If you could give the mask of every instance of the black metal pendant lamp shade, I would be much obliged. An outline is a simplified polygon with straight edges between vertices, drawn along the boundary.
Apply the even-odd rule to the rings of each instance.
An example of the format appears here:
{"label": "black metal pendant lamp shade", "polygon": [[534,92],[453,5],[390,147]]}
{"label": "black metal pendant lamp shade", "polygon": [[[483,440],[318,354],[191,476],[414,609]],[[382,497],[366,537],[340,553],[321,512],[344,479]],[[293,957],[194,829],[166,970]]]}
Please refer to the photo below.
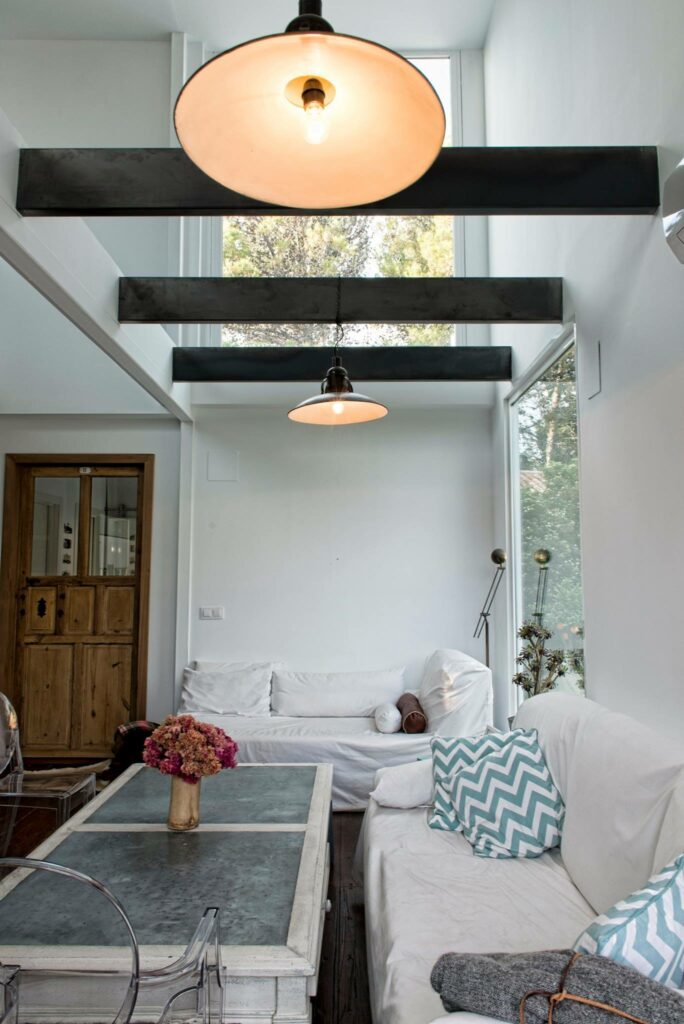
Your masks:
{"label": "black metal pendant lamp shade", "polygon": [[441,150],[446,125],[443,107],[431,84],[417,68],[394,51],[367,40],[336,33],[321,14],[321,0],[300,0],[300,12],[283,33],[252,40],[226,51],[202,66],[185,84],[175,105],[174,120],[179,141],[191,160],[209,176],[234,191],[268,203],[305,210],[353,207],[388,197],[411,185],[427,171]]}
{"label": "black metal pendant lamp shade", "polygon": [[341,364],[341,359],[336,351],[333,364],[327,372],[321,386],[321,394],[304,401],[288,412],[289,418],[296,422],[312,425],[337,426],[367,422],[387,416],[388,411],[385,406],[362,394],[354,392],[348,373]]}

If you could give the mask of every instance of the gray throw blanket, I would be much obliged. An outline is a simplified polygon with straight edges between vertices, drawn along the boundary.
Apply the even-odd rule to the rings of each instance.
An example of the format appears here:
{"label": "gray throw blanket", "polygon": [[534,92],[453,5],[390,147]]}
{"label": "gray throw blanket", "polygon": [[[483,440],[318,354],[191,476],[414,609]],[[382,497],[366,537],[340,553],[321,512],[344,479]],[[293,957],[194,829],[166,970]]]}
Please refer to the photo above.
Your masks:
{"label": "gray throw blanket", "polygon": [[[533,990],[551,993],[559,991],[562,976],[574,954],[571,949],[536,953],[479,955],[447,953],[436,962],[431,975],[432,986],[440,995],[447,1012],[463,1010],[493,1017],[509,1022],[517,1022],[520,1017],[520,1003],[524,995]],[[568,970],[564,988],[568,993],[608,1005],[650,1024],[684,1024],[684,1000],[674,991],[604,957],[580,955]],[[625,1019],[600,1009],[565,999],[555,1005],[554,1024],[620,1024]],[[549,1018],[549,999],[537,994],[526,1001],[525,1024],[546,1024]]]}

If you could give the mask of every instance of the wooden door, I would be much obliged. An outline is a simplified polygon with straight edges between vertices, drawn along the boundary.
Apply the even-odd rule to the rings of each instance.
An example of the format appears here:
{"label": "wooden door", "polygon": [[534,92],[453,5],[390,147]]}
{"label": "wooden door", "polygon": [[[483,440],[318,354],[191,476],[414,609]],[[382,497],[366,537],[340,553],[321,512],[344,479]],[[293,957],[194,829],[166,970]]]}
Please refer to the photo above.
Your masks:
{"label": "wooden door", "polygon": [[3,581],[0,599],[0,633],[5,686],[18,711],[24,754],[32,757],[88,759],[109,755],[116,725],[145,715],[148,598],[153,456],[7,456],[3,542]]}

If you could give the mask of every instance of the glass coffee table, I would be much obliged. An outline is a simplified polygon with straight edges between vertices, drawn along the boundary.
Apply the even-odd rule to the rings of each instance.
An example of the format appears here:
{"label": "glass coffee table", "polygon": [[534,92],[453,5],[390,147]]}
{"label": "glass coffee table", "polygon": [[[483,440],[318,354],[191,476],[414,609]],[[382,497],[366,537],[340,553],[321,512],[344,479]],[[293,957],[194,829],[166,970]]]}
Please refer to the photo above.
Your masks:
{"label": "glass coffee table", "polygon": [[[206,906],[219,906],[222,920],[222,955],[226,978],[226,1020],[286,1021],[290,1024],[307,1024],[311,1018],[310,999],[316,990],[329,875],[328,833],[332,776],[331,765],[243,765],[202,782],[200,827],[188,833],[172,833],[165,826],[171,780],[142,765],[135,765],[61,827],[30,856],[63,864],[101,880],[118,896],[129,915],[141,946],[143,966],[150,970],[181,954]],[[94,905],[71,903],[39,873],[13,872],[0,883],[0,961],[20,965],[23,1017],[58,1022],[108,1020],[107,1010],[116,1006],[116,991],[108,1003],[106,971],[126,970],[128,959],[120,936]],[[92,986],[84,1004],[70,971],[92,977]],[[149,1006],[150,1017],[161,1007]]]}

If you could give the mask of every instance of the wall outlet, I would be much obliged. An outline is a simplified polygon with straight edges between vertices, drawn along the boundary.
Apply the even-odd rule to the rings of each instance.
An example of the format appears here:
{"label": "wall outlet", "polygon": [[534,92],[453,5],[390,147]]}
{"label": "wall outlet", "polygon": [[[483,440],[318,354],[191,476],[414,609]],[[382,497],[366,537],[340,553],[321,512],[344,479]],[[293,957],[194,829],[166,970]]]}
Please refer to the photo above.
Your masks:
{"label": "wall outlet", "polygon": [[224,607],[220,606],[201,606],[199,610],[199,618],[202,620],[223,620],[225,617]]}

